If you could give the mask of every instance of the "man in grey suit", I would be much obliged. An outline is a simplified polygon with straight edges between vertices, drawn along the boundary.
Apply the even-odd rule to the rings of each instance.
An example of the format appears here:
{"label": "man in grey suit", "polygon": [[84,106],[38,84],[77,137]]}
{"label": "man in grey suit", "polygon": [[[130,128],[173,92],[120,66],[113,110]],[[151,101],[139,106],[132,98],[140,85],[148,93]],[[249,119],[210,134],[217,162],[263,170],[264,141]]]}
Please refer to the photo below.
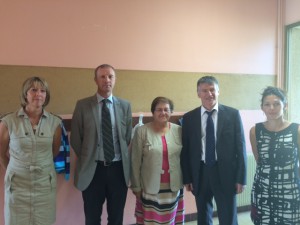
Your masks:
{"label": "man in grey suit", "polygon": [[183,175],[183,181],[187,190],[192,192],[195,197],[197,207],[198,225],[212,225],[212,216],[213,212],[212,201],[214,197],[217,207],[217,211],[220,225],[237,225],[236,194],[241,193],[246,182],[246,157],[244,133],[240,116],[238,110],[218,103],[219,89],[218,82],[215,77],[210,76],[206,76],[199,79],[197,83],[197,89],[198,97],[201,99],[202,105],[187,113],[183,116],[182,135],[182,140],[183,148],[181,154],[181,163]]}
{"label": "man in grey suit", "polygon": [[75,172],[75,185],[82,193],[86,225],[97,225],[101,224],[102,207],[105,201],[107,202],[108,225],[123,225],[123,215],[129,182],[130,165],[128,147],[131,138],[132,124],[132,120],[131,107],[128,101],[113,96],[112,93],[116,79],[115,69],[110,65],[106,64],[102,64],[95,69],[95,75],[94,80],[98,87],[97,93],[90,97],[78,101],[73,114],[71,130],[71,145],[77,157]]}

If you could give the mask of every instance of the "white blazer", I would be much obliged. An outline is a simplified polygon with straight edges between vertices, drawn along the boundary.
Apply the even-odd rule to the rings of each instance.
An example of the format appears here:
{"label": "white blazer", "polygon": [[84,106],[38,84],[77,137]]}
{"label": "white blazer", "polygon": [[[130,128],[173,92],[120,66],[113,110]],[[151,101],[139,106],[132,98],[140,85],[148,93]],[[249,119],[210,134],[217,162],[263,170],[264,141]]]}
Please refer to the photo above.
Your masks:
{"label": "white blazer", "polygon": [[[160,183],[161,175],[164,171],[162,170],[163,150],[161,135],[154,132],[151,127],[151,122],[137,128],[132,142],[131,157],[131,187],[134,192],[137,192],[142,190],[146,193],[153,194],[157,194],[160,189]],[[170,181],[170,187],[172,191],[177,191],[183,187],[182,179],[182,175],[180,163],[180,155],[182,147],[181,132],[181,126],[171,123],[170,130],[165,134],[168,150]]]}

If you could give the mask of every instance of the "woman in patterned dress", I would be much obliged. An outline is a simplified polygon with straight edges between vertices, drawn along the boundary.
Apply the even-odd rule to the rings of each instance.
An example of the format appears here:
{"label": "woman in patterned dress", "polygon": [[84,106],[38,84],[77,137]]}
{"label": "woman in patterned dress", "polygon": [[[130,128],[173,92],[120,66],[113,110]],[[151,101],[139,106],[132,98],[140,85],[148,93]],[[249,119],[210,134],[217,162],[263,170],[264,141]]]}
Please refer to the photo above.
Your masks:
{"label": "woman in patterned dress", "polygon": [[184,209],[182,175],[180,163],[180,155],[182,146],[181,141],[181,126],[168,122],[173,110],[173,105],[172,101],[164,97],[158,97],[153,100],[151,107],[151,111],[153,115],[153,121],[137,128],[133,137],[131,153],[131,177],[132,189],[137,198],[136,211],[135,210],[136,224],[143,224],[147,225],[158,224],[166,224],[171,225],[184,223]]}
{"label": "woman in patterned dress", "polygon": [[251,218],[254,224],[259,225],[293,225],[300,224],[300,190],[299,167],[300,130],[298,124],[289,122],[284,119],[284,112],[287,106],[287,100],[284,91],[275,87],[268,87],[262,92],[261,107],[266,116],[266,122],[256,124],[250,131],[250,138],[252,149],[257,165],[251,196]]}
{"label": "woman in patterned dress", "polygon": [[56,201],[56,176],[54,168],[53,158],[59,151],[61,136],[61,130],[60,126],[61,120],[57,117],[45,111],[44,108],[49,102],[50,98],[50,93],[46,81],[38,77],[31,77],[24,82],[21,94],[21,107],[18,111],[9,114],[1,119],[0,128],[0,164],[6,170],[4,181],[5,189],[4,193],[5,197],[5,205],[4,212],[6,225],[49,225],[55,223]]}

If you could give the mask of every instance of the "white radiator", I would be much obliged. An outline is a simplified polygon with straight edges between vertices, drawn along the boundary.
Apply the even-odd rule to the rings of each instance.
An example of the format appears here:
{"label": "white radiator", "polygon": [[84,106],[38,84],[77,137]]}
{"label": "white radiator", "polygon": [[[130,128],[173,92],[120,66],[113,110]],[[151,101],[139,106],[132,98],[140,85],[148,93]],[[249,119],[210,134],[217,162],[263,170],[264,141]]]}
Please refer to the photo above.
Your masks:
{"label": "white radiator", "polygon": [[[247,156],[247,185],[243,193],[237,195],[237,207],[250,206],[251,202],[250,196],[251,198],[251,192],[254,176],[256,168],[256,162],[252,153],[248,153]],[[214,201],[214,208],[216,211],[216,205]]]}

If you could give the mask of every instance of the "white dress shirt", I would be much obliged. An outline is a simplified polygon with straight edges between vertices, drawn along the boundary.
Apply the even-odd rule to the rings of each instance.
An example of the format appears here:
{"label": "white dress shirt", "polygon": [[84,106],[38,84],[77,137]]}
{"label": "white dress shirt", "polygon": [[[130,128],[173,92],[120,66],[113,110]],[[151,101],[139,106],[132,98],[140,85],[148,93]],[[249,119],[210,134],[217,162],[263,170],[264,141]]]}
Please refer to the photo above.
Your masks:
{"label": "white dress shirt", "polygon": [[[201,136],[202,148],[202,161],[205,161],[205,157],[206,141],[206,128],[208,113],[207,115],[206,111],[210,111],[201,106],[200,108],[201,110],[201,130],[202,138]],[[218,113],[218,104],[216,104],[213,108],[212,110],[215,110],[213,114],[212,113],[212,118],[214,123],[215,141],[217,141],[217,137],[216,135],[217,131]],[[216,159],[217,161],[217,155],[215,150]]]}

